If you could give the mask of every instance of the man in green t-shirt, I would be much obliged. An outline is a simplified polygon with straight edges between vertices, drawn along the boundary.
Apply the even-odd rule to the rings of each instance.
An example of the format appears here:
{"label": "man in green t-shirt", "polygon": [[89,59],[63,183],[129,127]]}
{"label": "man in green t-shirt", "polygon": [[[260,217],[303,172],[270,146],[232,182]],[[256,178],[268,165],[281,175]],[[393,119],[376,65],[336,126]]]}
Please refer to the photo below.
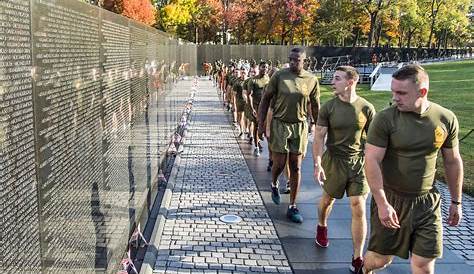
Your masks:
{"label": "man in green t-shirt", "polygon": [[[353,255],[351,269],[354,273],[359,273],[363,264],[362,254],[367,230],[367,224],[365,210],[365,205],[367,194],[369,190],[363,169],[363,164],[365,136],[375,113],[373,105],[357,95],[356,90],[359,74],[355,68],[348,66],[341,66],[336,68],[331,85],[335,96],[321,107],[316,125],[313,145],[314,173],[315,180],[320,183],[324,191],[319,204],[318,214],[319,222],[316,231],[316,244],[326,248],[329,244],[327,233],[327,221],[335,200],[342,198],[345,192],[350,200],[352,219],[351,227],[353,244]],[[323,155],[324,141],[327,135],[326,150]]]}
{"label": "man in green t-shirt", "polygon": [[254,145],[255,143],[254,151],[254,155],[258,157],[262,149],[259,137],[257,133],[257,113],[263,93],[265,88],[269,82],[268,71],[268,64],[265,62],[261,62],[259,65],[259,74],[251,79],[248,83],[248,88],[249,94],[248,98],[252,116],[251,121],[253,124],[252,128],[254,129],[253,135],[254,137]]}
{"label": "man in green t-shirt", "polygon": [[303,219],[296,206],[296,199],[300,184],[301,171],[300,169],[303,156],[306,152],[308,128],[307,121],[308,105],[311,105],[312,114],[315,121],[319,110],[319,84],[316,76],[303,69],[304,61],[306,54],[302,48],[293,48],[290,53],[289,58],[290,68],[275,72],[272,76],[261,100],[257,115],[258,127],[258,133],[262,136],[264,129],[264,123],[272,98],[273,116],[271,124],[269,146],[272,152],[273,163],[272,170],[272,199],[276,204],[280,204],[280,198],[278,178],[285,166],[288,157],[289,161],[291,190],[290,195],[290,204],[287,213],[287,217],[294,222],[301,223]]}
{"label": "man in green t-shirt", "polygon": [[450,226],[459,225],[462,215],[461,205],[463,169],[458,143],[458,122],[456,116],[449,110],[428,100],[429,78],[424,69],[418,65],[408,65],[393,73],[391,87],[394,105],[377,114],[369,129],[365,155],[365,169],[369,186],[373,195],[371,206],[371,229],[368,250],[365,256],[364,273],[369,273],[390,264],[394,255],[407,259],[410,254],[412,273],[434,273],[435,259],[442,256],[442,224],[440,195],[434,185],[437,154],[441,150],[448,188],[451,195],[449,214],[447,221]]}
{"label": "man in green t-shirt", "polygon": [[245,80],[244,80],[242,84],[243,90],[243,96],[245,104],[244,105],[244,113],[245,135],[247,136],[241,135],[241,139],[245,139],[248,138],[248,141],[251,145],[253,138],[253,127],[251,109],[249,103],[249,95],[248,84],[252,79],[254,77],[258,74],[258,67],[255,65],[250,68],[248,76],[250,76]]}
{"label": "man in green t-shirt", "polygon": [[243,92],[244,88],[243,87],[243,83],[245,80],[247,75],[247,71],[243,68],[239,68],[239,76],[234,82],[232,89],[233,89],[234,100],[234,118],[236,121],[236,125],[239,131],[239,137],[243,136],[245,129],[245,124],[243,119],[244,117],[243,116],[245,104]]}

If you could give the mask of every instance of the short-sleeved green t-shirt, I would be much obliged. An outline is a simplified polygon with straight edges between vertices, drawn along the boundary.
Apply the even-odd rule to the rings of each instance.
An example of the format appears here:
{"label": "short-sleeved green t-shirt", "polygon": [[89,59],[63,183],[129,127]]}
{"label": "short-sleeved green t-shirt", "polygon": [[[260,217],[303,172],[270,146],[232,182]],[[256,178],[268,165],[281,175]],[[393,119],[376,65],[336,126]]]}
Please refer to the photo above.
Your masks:
{"label": "short-sleeved green t-shirt", "polygon": [[228,85],[232,77],[232,74],[228,72],[225,76],[225,80]]}
{"label": "short-sleeved green t-shirt", "polygon": [[305,121],[307,116],[307,106],[310,101],[313,104],[318,104],[320,94],[318,81],[316,76],[303,69],[299,75],[292,72],[288,68],[277,71],[273,74],[265,91],[273,94],[273,117],[287,123],[295,123]]}
{"label": "short-sleeved green t-shirt", "polygon": [[235,77],[230,73],[229,73],[226,78],[226,82],[229,87],[233,87],[234,81],[235,81]]}
{"label": "short-sleeved green t-shirt", "polygon": [[258,109],[264,90],[268,83],[269,83],[270,79],[267,75],[265,75],[261,77],[258,76],[252,77],[250,81],[248,83],[248,89],[252,97],[254,109]]}
{"label": "short-sleeved green t-shirt", "polygon": [[248,85],[249,81],[253,78],[250,77],[246,79],[242,82],[242,86],[244,90],[247,90],[247,95],[248,93]]}
{"label": "short-sleeved green t-shirt", "polygon": [[350,103],[341,101],[338,97],[334,97],[323,105],[320,110],[318,116],[317,125],[329,128],[328,129],[326,145],[328,150],[332,155],[342,157],[362,156],[363,154],[365,139],[369,126],[375,114],[374,106],[362,97],[358,97],[354,102]]}
{"label": "short-sleeved green t-shirt", "polygon": [[422,194],[432,189],[435,174],[437,154],[440,148],[451,148],[458,145],[458,121],[453,112],[434,103],[430,103],[428,109],[422,114],[411,112],[401,112],[394,106],[388,108],[377,114],[369,127],[368,138],[367,142],[375,146],[386,148],[386,152],[382,164],[382,170],[384,187],[397,192],[413,194]]}
{"label": "short-sleeved green t-shirt", "polygon": [[236,95],[236,98],[241,101],[243,101],[243,81],[245,80],[237,79],[233,82],[233,89]]}

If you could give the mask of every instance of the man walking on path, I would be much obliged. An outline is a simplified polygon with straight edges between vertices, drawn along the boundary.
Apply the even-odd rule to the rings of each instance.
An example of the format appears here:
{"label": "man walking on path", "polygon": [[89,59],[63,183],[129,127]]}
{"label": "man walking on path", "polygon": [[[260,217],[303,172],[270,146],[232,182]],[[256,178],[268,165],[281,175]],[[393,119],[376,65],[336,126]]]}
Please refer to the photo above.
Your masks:
{"label": "man walking on path", "polygon": [[247,75],[247,71],[243,68],[239,68],[239,74],[238,78],[234,81],[233,88],[232,86],[234,97],[234,106],[235,110],[234,111],[235,115],[234,116],[236,120],[236,126],[239,131],[239,137],[244,136],[245,131],[244,112],[245,102],[243,92],[244,88],[243,83],[246,79]]}
{"label": "man walking on path", "polygon": [[[316,231],[316,244],[322,247],[329,246],[327,221],[334,203],[335,199],[341,199],[345,192],[349,198],[352,214],[352,222],[351,226],[353,245],[353,254],[351,270],[356,273],[360,272],[363,264],[362,253],[367,231],[367,224],[365,212],[365,202],[369,190],[363,169],[364,163],[364,138],[375,113],[373,105],[357,95],[356,88],[359,78],[357,70],[349,66],[341,66],[336,68],[332,82],[332,87],[335,97],[327,102],[321,107],[316,125],[313,147],[314,169],[315,180],[320,183],[324,191],[318,209],[319,222]],[[327,134],[326,149],[323,155],[324,141]]]}
{"label": "man walking on path", "polygon": [[252,125],[254,140],[254,145],[255,143],[254,152],[255,156],[260,156],[260,151],[261,153],[262,148],[259,137],[257,133],[257,126],[256,128],[257,120],[257,113],[258,109],[264,90],[268,83],[270,78],[268,76],[268,64],[265,62],[261,62],[259,65],[259,74],[251,79],[248,83],[249,98],[249,105],[251,109],[252,113],[252,119],[253,127]]}
{"label": "man walking on path", "polygon": [[262,136],[264,129],[264,122],[272,99],[274,100],[272,104],[273,108],[273,118],[271,124],[269,146],[272,152],[273,163],[272,170],[272,199],[274,203],[280,204],[280,196],[278,178],[284,168],[288,156],[289,158],[291,190],[290,195],[290,204],[287,212],[287,216],[292,222],[301,223],[303,219],[296,206],[296,199],[300,184],[301,170],[300,171],[303,155],[306,153],[308,128],[307,122],[308,102],[311,106],[312,114],[315,121],[319,110],[319,84],[316,76],[303,69],[304,62],[306,55],[303,49],[299,48],[293,48],[290,53],[289,57],[290,67],[276,72],[272,76],[265,92],[262,98],[258,111],[258,133]]}
{"label": "man walking on path", "polygon": [[373,196],[371,207],[371,229],[368,250],[365,256],[364,273],[371,273],[390,264],[394,255],[406,259],[410,256],[412,273],[434,273],[435,259],[442,256],[442,227],[440,194],[433,185],[438,151],[441,150],[448,187],[451,197],[448,220],[448,225],[455,226],[459,224],[462,216],[461,204],[463,169],[458,144],[458,122],[456,116],[449,110],[428,100],[429,76],[420,65],[408,65],[393,73],[391,87],[394,105],[377,114],[369,129],[366,151],[366,161],[365,168],[369,185]]}

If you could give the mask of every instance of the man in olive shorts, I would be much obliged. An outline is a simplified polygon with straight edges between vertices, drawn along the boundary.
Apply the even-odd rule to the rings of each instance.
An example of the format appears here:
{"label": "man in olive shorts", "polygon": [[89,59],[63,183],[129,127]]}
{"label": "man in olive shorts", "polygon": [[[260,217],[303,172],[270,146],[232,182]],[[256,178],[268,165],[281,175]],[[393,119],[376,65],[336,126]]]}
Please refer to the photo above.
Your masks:
{"label": "man in olive shorts", "polygon": [[254,77],[258,74],[258,67],[255,65],[250,68],[249,73],[249,77],[245,80],[242,83],[244,99],[245,103],[244,108],[244,116],[245,132],[247,136],[242,135],[240,139],[245,139],[246,137],[250,139],[251,136],[253,136],[252,131],[253,133],[253,127],[251,109],[249,103],[249,91],[248,84],[252,79]]}
{"label": "man in olive shorts", "polygon": [[412,273],[434,273],[435,259],[442,256],[442,228],[440,195],[433,184],[435,174],[437,153],[441,150],[448,188],[451,195],[448,223],[451,227],[459,224],[462,216],[461,206],[463,169],[458,143],[458,122],[456,116],[449,110],[428,100],[429,78],[424,69],[418,65],[408,65],[395,72],[392,76],[391,87],[394,105],[377,114],[369,129],[365,155],[365,169],[370,189],[373,195],[371,207],[371,229],[368,250],[365,256],[364,273],[371,273],[390,264],[394,255],[407,259],[410,255]]}
{"label": "man in olive shorts", "polygon": [[239,71],[240,71],[238,77],[234,82],[233,87],[234,101],[233,99],[235,106],[234,114],[235,112],[236,125],[239,131],[239,137],[243,136],[245,129],[244,116],[243,118],[245,103],[243,92],[243,83],[245,80],[247,75],[247,71],[243,68],[240,68]]}
{"label": "man in olive shorts", "polygon": [[[335,199],[341,199],[345,192],[350,200],[352,219],[351,227],[353,244],[353,257],[350,269],[356,273],[360,272],[363,264],[362,253],[367,231],[367,224],[365,210],[365,204],[369,188],[368,187],[363,168],[364,162],[364,155],[363,151],[366,135],[370,124],[375,114],[375,110],[372,104],[357,95],[356,88],[359,78],[359,74],[355,68],[348,66],[341,66],[336,68],[331,85],[335,96],[321,107],[316,125],[315,134],[313,145],[314,173],[315,180],[321,184],[324,191],[319,204],[318,215],[319,221],[316,231],[316,244],[322,247],[326,247],[330,244],[327,235],[327,221],[334,203]],[[327,135],[326,150],[323,155],[324,141]]]}
{"label": "man in olive shorts", "polygon": [[254,155],[258,157],[262,149],[259,137],[257,133],[257,113],[258,109],[264,90],[268,83],[270,78],[268,76],[268,64],[262,61],[259,65],[259,74],[251,79],[248,83],[249,98],[249,105],[251,109],[252,116],[251,120],[253,124],[253,128],[254,144],[255,145],[254,150]]}
{"label": "man in olive shorts", "polygon": [[296,206],[296,197],[299,189],[301,173],[301,164],[303,156],[306,152],[308,127],[307,122],[307,112],[308,104],[311,104],[312,114],[315,121],[319,110],[319,84],[316,76],[303,69],[304,61],[306,54],[302,48],[293,48],[289,55],[290,67],[276,72],[272,76],[260,103],[257,119],[258,125],[258,133],[262,136],[265,128],[264,123],[272,98],[273,116],[271,124],[271,131],[269,143],[269,147],[272,152],[273,163],[272,170],[272,199],[274,203],[279,204],[280,198],[278,178],[285,166],[287,157],[289,158],[291,190],[290,195],[290,204],[287,211],[287,216],[292,222],[301,223],[303,219]]}

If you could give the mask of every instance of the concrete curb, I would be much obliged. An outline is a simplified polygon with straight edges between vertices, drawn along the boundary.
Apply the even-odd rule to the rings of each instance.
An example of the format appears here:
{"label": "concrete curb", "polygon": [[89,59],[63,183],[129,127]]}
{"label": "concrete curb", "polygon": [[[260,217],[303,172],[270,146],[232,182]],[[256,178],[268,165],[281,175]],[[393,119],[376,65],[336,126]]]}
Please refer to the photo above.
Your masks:
{"label": "concrete curb", "polygon": [[[177,148],[177,152],[173,166],[169,177],[167,182],[167,186],[164,192],[162,200],[160,205],[159,212],[156,219],[151,237],[140,269],[139,274],[152,274],[156,261],[158,254],[158,247],[160,243],[163,230],[172,196],[173,192],[181,165],[181,155],[184,151],[184,145],[186,141],[187,137],[189,133],[189,128],[184,131],[182,138],[182,144]],[[193,121],[192,120],[192,111],[189,116],[189,122]]]}
{"label": "concrete curb", "polygon": [[143,261],[139,274],[152,274],[156,261],[158,254],[158,247],[160,243],[163,230],[166,219],[166,217],[171,200],[172,195],[181,162],[181,157],[179,153],[176,156],[174,164],[163,196],[158,215],[155,222],[154,227]]}

